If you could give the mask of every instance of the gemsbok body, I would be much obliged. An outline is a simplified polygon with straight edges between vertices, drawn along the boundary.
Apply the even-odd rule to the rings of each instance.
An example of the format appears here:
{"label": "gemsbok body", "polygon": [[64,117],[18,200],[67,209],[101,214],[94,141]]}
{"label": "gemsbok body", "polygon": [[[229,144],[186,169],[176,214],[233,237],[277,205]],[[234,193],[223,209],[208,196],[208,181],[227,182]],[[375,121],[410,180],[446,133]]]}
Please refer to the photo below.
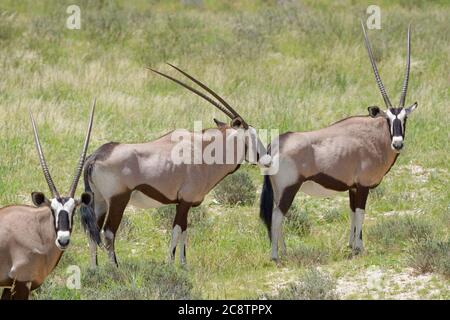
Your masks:
{"label": "gemsbok body", "polygon": [[[50,175],[41,146],[34,119],[30,111],[30,116],[33,128],[36,147],[43,172],[52,195],[50,200],[41,192],[32,192],[32,200],[36,207],[24,205],[12,205],[0,209],[0,287],[4,287],[2,296],[3,300],[15,299],[28,299],[31,290],[38,288],[57,265],[64,251],[69,245],[73,224],[73,216],[77,207],[90,204],[92,197],[90,193],[83,193],[80,199],[75,199],[75,192],[82,170],[89,142],[92,125],[95,103],[95,99],[90,116],[89,124],[84,144],[74,178],[67,197],[60,196]],[[85,220],[86,225],[93,223]]]}
{"label": "gemsbok body", "polygon": [[376,80],[387,108],[386,112],[377,107],[368,107],[369,116],[354,116],[339,121],[323,129],[307,132],[290,132],[280,135],[278,142],[269,147],[273,162],[279,161],[279,170],[274,175],[265,175],[261,199],[260,214],[268,229],[272,247],[272,260],[279,260],[278,250],[279,244],[285,252],[285,245],[282,232],[282,223],[298,191],[315,196],[329,196],[336,192],[349,191],[351,225],[350,230],[349,245],[355,253],[363,251],[362,227],[365,214],[366,201],[370,190],[379,184],[395,162],[403,146],[407,118],[417,106],[417,102],[406,108],[404,108],[409,78],[410,64],[410,28],[408,28],[407,43],[407,57],[406,68],[399,106],[393,107],[385,90],[372,54],[371,48],[363,23],[362,25],[365,43]]}
{"label": "gemsbok body", "polygon": [[[217,128],[194,132],[183,130],[175,130],[153,141],[135,144],[123,144],[111,142],[99,147],[86,161],[84,171],[85,190],[94,193],[94,203],[92,208],[95,212],[99,230],[103,230],[105,245],[110,261],[117,266],[117,260],[114,246],[116,234],[125,209],[130,204],[140,208],[155,208],[176,203],[176,215],[173,222],[172,236],[169,251],[169,262],[174,260],[177,246],[179,247],[180,261],[183,265],[186,261],[187,219],[190,208],[200,205],[210,190],[224,178],[238,169],[241,163],[245,160],[251,163],[257,163],[259,153],[265,153],[265,149],[257,136],[255,129],[247,124],[235,110],[217,94],[202,83],[178,68],[171,65],[173,67],[212,95],[215,100],[182,82],[150,68],[150,70],[171,80],[195,93],[215,106],[231,119],[230,126],[215,119]],[[188,154],[194,154],[195,145],[206,151],[212,142],[219,140],[223,141],[222,161],[216,161],[212,163],[175,161],[174,150],[184,144]],[[241,144],[247,149],[256,146],[258,154],[251,158],[248,152],[231,154],[233,161],[225,161],[231,156],[226,146],[231,141],[232,145]],[[91,239],[90,244],[92,266],[97,266],[97,246]],[[185,139],[181,142],[173,138],[181,132]]]}

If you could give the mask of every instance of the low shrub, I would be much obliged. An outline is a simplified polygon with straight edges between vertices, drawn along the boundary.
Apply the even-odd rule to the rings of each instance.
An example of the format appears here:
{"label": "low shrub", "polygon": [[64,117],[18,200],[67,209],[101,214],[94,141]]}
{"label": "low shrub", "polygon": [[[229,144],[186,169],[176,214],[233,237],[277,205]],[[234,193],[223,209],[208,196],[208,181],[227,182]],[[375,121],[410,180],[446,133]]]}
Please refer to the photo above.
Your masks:
{"label": "low shrub", "polygon": [[291,207],[288,212],[288,215],[285,221],[286,226],[292,233],[304,236],[310,233],[312,226],[312,222],[307,212],[294,203],[293,203]]}
{"label": "low shrub", "polygon": [[328,273],[313,269],[311,269],[306,271],[302,278],[299,282],[293,282],[284,288],[280,289],[277,294],[269,296],[263,296],[263,298],[274,300],[337,300],[339,298],[336,292],[336,283]]}
{"label": "low shrub", "polygon": [[416,241],[414,245],[409,250],[408,259],[409,265],[419,272],[421,273],[434,272],[438,272],[450,278],[450,240],[444,241],[433,239],[425,239],[420,241]]}
{"label": "low shrub", "polygon": [[402,244],[402,242],[409,240],[417,240],[429,238],[433,233],[433,226],[430,222],[419,217],[409,216],[397,216],[395,217],[385,218],[379,221],[373,226],[369,227],[367,231],[367,237],[372,241],[380,243],[387,247],[391,247]]}
{"label": "low shrub", "polygon": [[227,205],[251,205],[255,202],[256,196],[256,188],[250,176],[247,172],[243,171],[239,171],[235,173],[228,176],[221,182],[215,187],[213,193],[215,198],[220,204]]}

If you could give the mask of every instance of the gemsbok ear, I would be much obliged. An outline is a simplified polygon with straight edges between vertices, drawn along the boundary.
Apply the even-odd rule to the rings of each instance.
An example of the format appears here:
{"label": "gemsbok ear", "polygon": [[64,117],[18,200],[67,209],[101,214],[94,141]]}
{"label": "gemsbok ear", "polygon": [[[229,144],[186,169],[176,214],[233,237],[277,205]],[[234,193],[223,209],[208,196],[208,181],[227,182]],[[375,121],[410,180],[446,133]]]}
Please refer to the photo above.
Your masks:
{"label": "gemsbok ear", "polygon": [[418,107],[418,103],[416,101],[414,104],[406,108],[405,109],[406,115],[408,116]]}
{"label": "gemsbok ear", "polygon": [[243,122],[241,118],[239,117],[234,118],[231,122],[231,127],[234,127],[232,128],[237,129],[243,127]]}
{"label": "gemsbok ear", "polygon": [[80,200],[80,204],[86,206],[90,206],[92,204],[93,200],[93,194],[90,192],[83,192],[81,195]]}
{"label": "gemsbok ear", "polygon": [[373,118],[381,116],[383,116],[386,114],[377,106],[369,106],[368,109],[369,115]]}
{"label": "gemsbok ear", "polygon": [[32,201],[35,206],[39,207],[43,205],[45,205],[50,206],[50,202],[45,196],[42,192],[32,192],[31,197],[32,197]]}
{"label": "gemsbok ear", "polygon": [[222,122],[219,120],[215,118],[213,119],[216,124],[218,128],[222,128],[226,126],[226,123]]}

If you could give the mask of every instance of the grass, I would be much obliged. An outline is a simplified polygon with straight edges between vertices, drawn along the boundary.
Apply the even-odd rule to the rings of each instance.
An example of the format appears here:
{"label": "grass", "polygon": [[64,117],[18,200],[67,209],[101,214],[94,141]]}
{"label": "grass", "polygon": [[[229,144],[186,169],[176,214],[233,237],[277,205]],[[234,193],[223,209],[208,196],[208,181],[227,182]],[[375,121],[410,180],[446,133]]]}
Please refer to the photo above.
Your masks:
{"label": "grass", "polygon": [[[27,109],[31,108],[36,118],[45,154],[55,181],[61,192],[69,187],[82,143],[92,97],[97,96],[97,109],[90,148],[91,152],[107,141],[138,142],[151,140],[175,128],[192,129],[195,120],[202,120],[204,127],[214,126],[213,117],[226,121],[223,114],[187,91],[148,72],[146,66],[174,74],[164,62],[171,62],[198,77],[226,98],[253,126],[282,132],[318,129],[344,117],[366,113],[367,106],[383,103],[375,84],[358,22],[368,4],[363,1],[216,1],[212,0],[188,3],[184,1],[76,1],[81,9],[82,26],[80,30],[65,29],[67,1],[4,1],[0,3],[0,175],[0,204],[30,203],[30,192],[47,190],[34,149]],[[400,93],[404,65],[406,27],[412,22],[412,64],[407,103],[419,101],[419,107],[407,122],[406,148],[381,184],[369,197],[363,234],[366,252],[353,258],[347,248],[349,227],[347,194],[328,199],[312,198],[299,194],[285,227],[288,252],[279,268],[269,260],[270,245],[265,228],[259,220],[257,201],[241,201],[240,205],[217,203],[214,193],[209,194],[202,205],[189,214],[188,268],[165,266],[174,207],[161,211],[128,208],[116,242],[120,269],[111,272],[104,251],[99,254],[100,268],[95,274],[88,270],[89,255],[85,236],[77,222],[70,248],[42,288],[33,295],[35,299],[148,298],[257,298],[294,284],[292,298],[301,297],[296,284],[311,266],[323,268],[334,281],[350,275],[363,275],[372,266],[399,272],[410,267],[411,250],[427,238],[448,240],[450,203],[448,149],[449,97],[450,6],[444,1],[382,1],[377,4],[381,7],[382,29],[368,31],[383,81],[394,102]],[[420,245],[413,265],[432,271],[442,289],[432,297],[444,298],[450,280],[441,277],[441,246],[434,243]],[[257,168],[244,165],[238,172],[246,172],[245,186],[253,185],[245,199],[256,198],[262,180]],[[65,287],[66,267],[77,264],[82,270],[82,290],[70,290]],[[423,292],[434,291],[425,285]],[[409,290],[400,286],[407,297]],[[231,187],[227,194],[234,197]]]}
{"label": "grass", "polygon": [[428,221],[416,217],[406,216],[399,216],[401,217],[386,218],[382,219],[373,226],[368,229],[367,238],[371,241],[382,243],[384,249],[391,249],[396,246],[398,246],[403,242],[413,240],[418,240],[425,239],[433,234],[433,225]]}

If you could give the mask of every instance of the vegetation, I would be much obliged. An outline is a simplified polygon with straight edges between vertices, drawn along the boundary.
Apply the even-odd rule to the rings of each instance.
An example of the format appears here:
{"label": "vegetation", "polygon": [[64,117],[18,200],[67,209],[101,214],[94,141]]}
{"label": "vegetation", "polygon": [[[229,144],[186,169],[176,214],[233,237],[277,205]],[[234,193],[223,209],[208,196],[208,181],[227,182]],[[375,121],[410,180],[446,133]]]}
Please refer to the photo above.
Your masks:
{"label": "vegetation", "polygon": [[[146,65],[175,75],[165,63],[170,62],[195,75],[221,94],[256,128],[277,129],[281,132],[318,129],[347,116],[367,113],[367,106],[384,105],[374,80],[358,19],[366,16],[367,1],[286,0],[192,1],[99,1],[77,0],[81,10],[81,30],[66,29],[67,8],[73,1],[25,1],[3,0],[0,4],[0,205],[31,202],[31,191],[48,191],[34,149],[27,109],[31,108],[36,118],[46,158],[59,189],[68,189],[84,135],[90,102],[97,96],[97,110],[89,152],[109,141],[132,142],[148,141],[176,128],[193,129],[194,121],[201,120],[205,128],[214,126],[213,117],[226,121],[223,114],[186,90],[149,72]],[[372,265],[392,279],[378,291],[385,293],[401,291],[402,297],[449,299],[448,250],[450,192],[449,187],[448,135],[450,88],[448,75],[450,44],[450,7],[447,1],[394,1],[380,0],[382,30],[368,30],[383,81],[394,103],[400,93],[405,60],[407,24],[412,23],[412,66],[407,102],[419,101],[419,106],[407,124],[405,149],[381,184],[369,197],[363,232],[366,252],[354,258],[347,247],[349,227],[347,193],[326,199],[298,195],[285,229],[287,252],[278,266],[270,260],[270,244],[265,227],[259,219],[257,198],[262,179],[255,167],[244,165],[207,196],[203,204],[189,215],[187,268],[165,265],[174,209],[150,210],[127,208],[116,245],[120,268],[112,270],[104,250],[99,253],[99,270],[89,271],[89,252],[86,238],[77,219],[71,245],[43,287],[33,294],[34,299],[233,298],[272,296],[300,299],[335,298],[330,292],[336,287],[340,299],[378,296],[355,294],[352,288],[367,288],[366,273]],[[397,282],[396,274],[405,274],[412,279],[425,279],[407,271],[412,267],[419,272],[429,272],[419,291]],[[66,288],[67,268],[72,265],[80,266],[83,284],[79,291]],[[317,273],[304,273],[312,266],[327,274],[326,279]],[[345,278],[356,283],[342,287]],[[219,199],[217,194],[226,194],[227,199]]]}
{"label": "vegetation", "polygon": [[238,171],[233,174],[228,176],[222,181],[213,189],[213,193],[216,200],[220,203],[224,205],[251,205],[255,202],[256,198],[256,189],[250,175],[245,171]]}
{"label": "vegetation", "polygon": [[410,250],[409,262],[411,266],[421,273],[433,272],[437,272],[441,273],[447,277],[450,277],[450,240],[444,241],[432,239],[425,239],[425,240],[417,242]]}
{"label": "vegetation", "polygon": [[267,296],[266,298],[270,299],[293,300],[334,300],[339,299],[335,292],[336,283],[335,282],[330,275],[315,269],[311,269],[306,271],[301,281],[295,283],[291,283],[286,287],[282,289],[274,296]]}

